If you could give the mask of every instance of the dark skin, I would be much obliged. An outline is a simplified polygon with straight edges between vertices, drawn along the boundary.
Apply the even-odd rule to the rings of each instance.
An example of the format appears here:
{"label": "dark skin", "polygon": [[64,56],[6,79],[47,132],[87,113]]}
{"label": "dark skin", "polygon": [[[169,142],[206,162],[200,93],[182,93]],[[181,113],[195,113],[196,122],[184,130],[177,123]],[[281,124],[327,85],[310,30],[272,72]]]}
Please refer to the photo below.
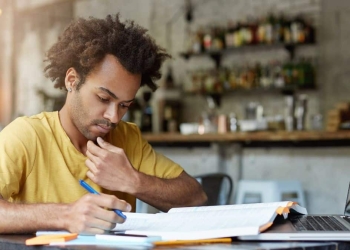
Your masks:
{"label": "dark skin", "polygon": [[[66,75],[65,82],[68,92],[66,102],[63,108],[58,112],[62,126],[74,146],[83,154],[87,156],[86,165],[88,169],[87,176],[95,183],[108,190],[126,192],[138,198],[163,211],[168,211],[171,207],[196,206],[204,204],[207,198],[199,183],[183,171],[178,177],[171,179],[163,179],[141,173],[133,168],[123,149],[113,146],[102,139],[114,128],[122,118],[135,98],[136,94],[140,87],[141,75],[129,73],[113,55],[107,55],[97,67],[87,76],[86,80],[78,91],[77,86],[80,79],[74,68],[68,68]],[[131,210],[130,204],[112,195],[103,194],[99,195],[87,194],[71,204],[13,204],[0,198],[0,233],[11,233],[32,232],[40,230],[63,230],[83,234],[99,234],[114,228],[117,224],[125,221],[115,213],[104,208],[117,209],[126,212]]]}

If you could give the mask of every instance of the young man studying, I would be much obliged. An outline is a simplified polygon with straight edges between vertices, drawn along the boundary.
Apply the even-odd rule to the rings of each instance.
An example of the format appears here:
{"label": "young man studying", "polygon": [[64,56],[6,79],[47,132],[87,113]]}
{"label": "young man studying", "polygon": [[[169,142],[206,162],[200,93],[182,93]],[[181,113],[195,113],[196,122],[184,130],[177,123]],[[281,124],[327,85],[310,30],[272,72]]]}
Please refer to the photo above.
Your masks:
{"label": "young man studying", "polygon": [[[67,90],[66,102],[59,112],[45,112],[29,117],[19,117],[0,132],[0,233],[13,233],[34,232],[38,230],[67,230],[74,233],[87,234],[99,234],[114,228],[119,223],[123,223],[124,219],[112,210],[134,211],[137,198],[165,212],[173,207],[203,205],[207,198],[199,183],[191,177],[177,164],[157,152],[143,139],[137,126],[121,120],[134,100],[139,88],[146,85],[152,89],[156,89],[155,81],[161,78],[160,69],[163,61],[170,56],[146,34],[146,30],[130,21],[121,22],[119,16],[108,16],[104,19],[79,19],[71,23],[57,42],[48,51],[45,73],[55,84],[55,88],[63,88]],[[101,195],[90,194],[80,185],[79,180],[83,180]]]}

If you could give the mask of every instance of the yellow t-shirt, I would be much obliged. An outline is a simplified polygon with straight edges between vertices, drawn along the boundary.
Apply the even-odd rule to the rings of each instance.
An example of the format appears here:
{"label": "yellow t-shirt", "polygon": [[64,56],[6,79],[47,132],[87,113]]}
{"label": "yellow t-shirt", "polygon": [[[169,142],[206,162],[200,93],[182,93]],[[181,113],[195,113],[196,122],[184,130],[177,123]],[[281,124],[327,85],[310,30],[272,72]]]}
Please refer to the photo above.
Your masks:
{"label": "yellow t-shirt", "polygon": [[[135,211],[135,197],[130,194],[105,190],[90,181],[86,176],[88,169],[85,164],[86,157],[76,149],[62,127],[59,119],[58,112],[44,112],[34,116],[17,118],[0,132],[0,193],[4,199],[13,202],[38,203],[72,203],[88,192],[80,186],[78,180],[83,179],[99,192],[112,194],[130,203]],[[167,179],[178,177],[183,170],[180,166],[164,156],[155,152],[149,144],[142,137],[139,128],[134,124],[121,121],[115,129],[111,132],[106,140],[118,147],[123,148],[133,167],[142,173]]]}

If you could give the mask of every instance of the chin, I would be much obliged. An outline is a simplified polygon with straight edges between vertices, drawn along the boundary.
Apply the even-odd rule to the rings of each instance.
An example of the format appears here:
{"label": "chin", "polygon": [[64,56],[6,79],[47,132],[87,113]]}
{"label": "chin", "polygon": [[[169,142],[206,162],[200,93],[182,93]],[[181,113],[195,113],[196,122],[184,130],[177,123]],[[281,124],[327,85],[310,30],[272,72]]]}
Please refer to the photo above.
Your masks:
{"label": "chin", "polygon": [[95,133],[88,132],[90,133],[88,133],[84,134],[84,137],[88,140],[92,140],[90,141],[96,142],[98,137],[99,137],[103,136]]}
{"label": "chin", "polygon": [[105,137],[107,133],[104,133],[100,131],[93,129],[94,130],[89,130],[84,133],[84,135],[87,139],[92,141],[95,142],[96,142],[98,137],[104,138]]}

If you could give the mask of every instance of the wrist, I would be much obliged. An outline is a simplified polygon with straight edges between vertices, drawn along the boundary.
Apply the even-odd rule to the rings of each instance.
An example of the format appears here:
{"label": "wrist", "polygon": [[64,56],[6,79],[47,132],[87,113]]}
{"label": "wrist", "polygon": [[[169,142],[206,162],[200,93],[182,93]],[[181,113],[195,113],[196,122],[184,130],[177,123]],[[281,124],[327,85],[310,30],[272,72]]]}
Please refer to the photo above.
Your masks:
{"label": "wrist", "polygon": [[[141,191],[139,190],[145,189],[145,182],[143,181],[146,175],[140,172],[136,171],[135,172],[135,176],[134,174],[133,182],[131,182],[132,185],[125,191],[135,196],[139,194]],[[141,184],[143,183],[144,185]]]}
{"label": "wrist", "polygon": [[71,205],[69,204],[59,204],[59,208],[55,211],[59,212],[57,214],[56,220],[57,218],[57,225],[56,225],[58,230],[65,230],[70,231],[70,227]]}

